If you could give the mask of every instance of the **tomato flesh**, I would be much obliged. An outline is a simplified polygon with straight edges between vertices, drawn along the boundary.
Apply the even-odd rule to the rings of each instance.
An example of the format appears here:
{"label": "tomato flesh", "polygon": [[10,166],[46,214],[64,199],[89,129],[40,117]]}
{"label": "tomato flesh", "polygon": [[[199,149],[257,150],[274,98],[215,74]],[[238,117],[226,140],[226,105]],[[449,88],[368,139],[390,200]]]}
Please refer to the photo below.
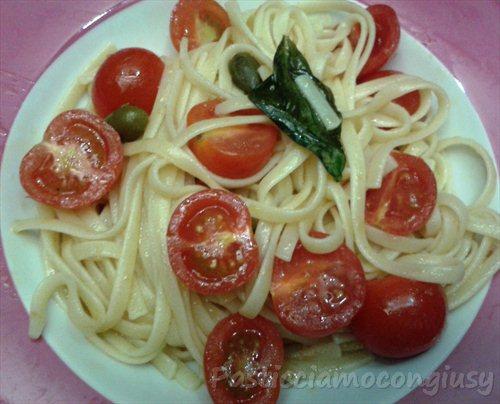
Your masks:
{"label": "tomato flesh", "polygon": [[[417,111],[420,105],[420,92],[417,90],[399,97],[392,101],[406,109],[409,114],[412,115]],[[402,73],[397,71],[391,70],[382,70],[363,76],[358,82],[359,84],[363,83],[380,78],[390,76],[396,74],[400,74]]]}
{"label": "tomato flesh", "polygon": [[175,6],[171,16],[170,25],[170,35],[172,43],[176,50],[179,51],[182,38],[187,36],[188,42],[188,50],[192,50],[206,43],[217,41],[223,33],[230,25],[229,17],[225,10],[215,0],[180,0]]}
{"label": "tomato flesh", "polygon": [[435,344],[444,326],[446,315],[446,302],[443,289],[440,285],[421,282],[393,276],[389,276],[382,279],[367,282],[365,303],[351,323],[352,330],[357,339],[370,351],[380,356],[392,358],[404,358],[414,356],[427,350]]}
{"label": "tomato flesh", "polygon": [[233,314],[219,322],[208,337],[205,347],[204,360],[204,372],[208,390],[214,403],[275,403],[279,395],[280,387],[279,372],[284,360],[284,351],[283,342],[276,327],[269,321],[259,316],[254,319],[249,319],[237,314]]}
{"label": "tomato flesh", "polygon": [[167,232],[167,241],[169,258],[173,271],[188,288],[204,295],[210,295],[226,293],[241,286],[249,280],[257,268],[259,255],[258,250],[251,227],[251,218],[247,208],[243,201],[234,194],[220,190],[205,190],[192,195],[181,202],[172,215]]}
{"label": "tomato flesh", "polygon": [[[385,65],[395,52],[398,46],[400,38],[400,25],[396,13],[392,7],[382,4],[368,6],[367,10],[373,17],[376,29],[375,42],[371,53],[359,76],[362,77],[378,70]],[[349,38],[352,46],[355,47],[359,39],[360,33],[360,28],[358,23],[353,28]]]}
{"label": "tomato flesh", "polygon": [[[343,245],[333,252],[326,254],[315,254],[308,251],[299,243],[294,251],[291,262],[286,262],[276,258],[272,278],[271,293],[274,309],[281,323],[289,330],[294,333],[305,337],[318,338],[333,334],[337,330],[347,325],[363,304],[365,291],[365,277],[360,261],[350,249]],[[320,233],[312,233],[316,237],[325,237]]]}
{"label": "tomato flesh", "polygon": [[120,177],[123,163],[123,150],[118,133],[113,128],[100,118],[85,110],[70,110],[60,114],[50,123],[45,132],[43,141],[31,149],[23,158],[20,169],[20,175],[21,183],[28,194],[38,202],[58,208],[71,209],[77,209],[93,205],[107,194]]}
{"label": "tomato flesh", "polygon": [[[248,124],[246,125],[232,126],[209,131],[191,140],[188,145],[199,161],[209,170],[215,174],[226,178],[237,179],[250,177],[260,171],[272,157],[275,146],[279,139],[279,129],[273,124]],[[190,125],[199,121],[216,117],[215,109],[221,100],[212,100],[194,106],[188,113],[187,122]],[[262,113],[256,109],[251,109],[236,112],[231,116],[246,115],[258,115]]]}
{"label": "tomato flesh", "polygon": [[433,172],[421,158],[398,152],[391,152],[392,157],[396,160],[398,167],[385,176],[379,189],[370,189],[366,194],[366,203],[365,214],[367,223],[384,231],[396,235],[405,236],[423,228],[429,219],[436,205],[437,195],[437,186]]}
{"label": "tomato flesh", "polygon": [[104,118],[123,105],[128,104],[143,109],[147,114],[151,113],[156,97],[164,68],[164,64],[158,56],[146,49],[140,48],[125,48],[109,56],[100,67],[95,78],[92,89],[92,100],[97,114]]}

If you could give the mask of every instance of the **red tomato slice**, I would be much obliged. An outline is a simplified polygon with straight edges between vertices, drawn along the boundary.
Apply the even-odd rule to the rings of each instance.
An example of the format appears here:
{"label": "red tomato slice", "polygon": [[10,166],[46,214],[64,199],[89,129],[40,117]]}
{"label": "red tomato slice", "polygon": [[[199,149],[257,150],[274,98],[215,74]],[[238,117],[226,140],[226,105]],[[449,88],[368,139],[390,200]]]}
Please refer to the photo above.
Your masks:
{"label": "red tomato slice", "polygon": [[393,358],[404,358],[416,355],[425,351],[435,344],[444,326],[446,315],[446,302],[443,289],[440,285],[421,282],[393,276],[389,276],[382,279],[367,282],[365,303],[353,320],[351,326],[353,333],[368,350],[378,355]]}
{"label": "red tomato slice", "polygon": [[398,152],[392,152],[392,156],[398,164],[397,168],[385,176],[379,189],[370,189],[366,194],[366,205],[365,214],[367,223],[388,233],[404,236],[419,230],[426,224],[436,206],[437,192],[436,180],[433,173],[421,158]]}
{"label": "red tomato slice", "polygon": [[173,271],[188,288],[204,295],[210,295],[226,293],[240,287],[249,280],[256,270],[259,258],[258,248],[254,238],[251,226],[251,216],[244,202],[234,194],[226,191],[218,190],[204,190],[190,196],[181,202],[172,215],[167,232],[167,241],[169,258]]}
{"label": "red tomato slice", "polygon": [[260,316],[250,320],[238,314],[233,314],[219,322],[208,337],[205,347],[204,360],[204,372],[208,390],[215,404],[242,403],[250,404],[255,403],[266,404],[275,403],[279,395],[280,387],[279,372],[284,360],[284,351],[283,342],[276,327],[269,321]]}
{"label": "red tomato slice", "polygon": [[113,128],[100,118],[85,110],[70,110],[60,114],[50,123],[45,132],[43,142],[32,148],[23,158],[20,169],[20,176],[21,184],[29,195],[38,202],[58,208],[75,209],[91,206],[105,196],[120,177],[123,163],[123,150],[119,135]]}
{"label": "red tomato slice", "polygon": [[[418,90],[406,94],[394,100],[394,102],[406,109],[409,114],[412,115],[417,111],[420,106],[420,93]],[[368,74],[364,76],[360,79],[358,81],[359,84],[367,82],[373,80],[397,74],[401,74],[401,72],[392,70],[383,70]]]}
{"label": "red tomato slice", "polygon": [[[400,26],[395,10],[389,6],[382,4],[368,6],[367,10],[373,17],[376,28],[375,42],[371,54],[359,75],[361,77],[378,70],[387,63],[397,49],[400,38]],[[349,38],[351,44],[354,48],[359,40],[360,32],[359,24],[355,24]]]}
{"label": "red tomato slice", "polygon": [[179,0],[172,13],[170,21],[170,35],[172,43],[178,52],[180,48],[180,43],[183,37],[188,37],[188,50],[194,49],[203,44],[216,41],[220,38],[223,33],[230,25],[229,17],[225,10],[215,0]]}
{"label": "red tomato slice", "polygon": [[123,105],[128,104],[141,108],[147,113],[151,113],[156,97],[164,68],[164,64],[160,58],[148,50],[141,48],[125,48],[109,56],[99,68],[94,81],[92,91],[92,99],[96,112],[104,118]]}
{"label": "red tomato slice", "polygon": [[[198,159],[207,169],[216,174],[223,177],[235,179],[247,178],[259,172],[268,162],[271,158],[280,134],[279,129],[273,124],[249,124],[216,129],[202,134],[189,142],[189,147]],[[190,125],[199,121],[215,117],[215,107],[222,101],[218,100],[212,100],[194,106],[189,112],[187,118],[187,124]],[[235,112],[232,116],[245,115],[262,115],[258,109],[249,109]]]}
{"label": "red tomato slice", "polygon": [[[308,251],[299,243],[294,251],[291,262],[286,262],[276,258],[272,278],[271,294],[275,312],[283,326],[292,332],[305,337],[316,338],[327,336],[332,334],[337,330],[349,324],[351,320],[363,304],[365,292],[365,277],[360,261],[350,249],[343,245],[333,252],[326,254],[315,254]],[[326,235],[314,231],[313,236],[321,238]]]}

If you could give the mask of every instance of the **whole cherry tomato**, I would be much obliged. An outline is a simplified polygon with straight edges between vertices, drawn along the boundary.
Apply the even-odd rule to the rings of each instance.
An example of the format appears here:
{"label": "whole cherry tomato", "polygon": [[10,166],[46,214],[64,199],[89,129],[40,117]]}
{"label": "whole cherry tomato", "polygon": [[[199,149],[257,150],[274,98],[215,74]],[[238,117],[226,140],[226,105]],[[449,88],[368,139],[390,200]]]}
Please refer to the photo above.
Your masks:
{"label": "whole cherry tomato", "polygon": [[404,358],[416,355],[427,350],[435,344],[444,327],[446,315],[446,302],[443,289],[440,285],[416,281],[394,276],[389,276],[383,279],[367,281],[365,303],[351,323],[352,330],[357,339],[370,351],[380,356],[394,358]]}
{"label": "whole cherry tomato", "polygon": [[96,111],[101,117],[105,118],[117,109],[127,104],[140,108],[150,115],[155,101],[164,67],[162,60],[149,50],[141,48],[125,48],[109,56],[103,63],[96,74],[92,89],[92,100]]}

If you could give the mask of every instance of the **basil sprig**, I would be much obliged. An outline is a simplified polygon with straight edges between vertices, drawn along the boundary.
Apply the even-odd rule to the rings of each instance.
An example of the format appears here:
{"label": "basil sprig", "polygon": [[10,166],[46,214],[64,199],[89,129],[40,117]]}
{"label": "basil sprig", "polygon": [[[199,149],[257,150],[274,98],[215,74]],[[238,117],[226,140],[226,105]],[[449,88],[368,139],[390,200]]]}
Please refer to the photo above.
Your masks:
{"label": "basil sprig", "polygon": [[[335,104],[334,97],[330,89],[314,76],[307,61],[294,44],[288,37],[284,36],[276,51],[273,62],[274,69],[273,74],[260,84],[247,91],[249,99],[295,142],[311,151],[321,160],[327,171],[337,181],[341,180],[346,159],[340,141],[340,137],[342,117]],[[340,121],[339,125],[332,129],[328,130],[315,109],[304,96],[296,83],[295,78],[304,75],[309,77],[337,115]]]}

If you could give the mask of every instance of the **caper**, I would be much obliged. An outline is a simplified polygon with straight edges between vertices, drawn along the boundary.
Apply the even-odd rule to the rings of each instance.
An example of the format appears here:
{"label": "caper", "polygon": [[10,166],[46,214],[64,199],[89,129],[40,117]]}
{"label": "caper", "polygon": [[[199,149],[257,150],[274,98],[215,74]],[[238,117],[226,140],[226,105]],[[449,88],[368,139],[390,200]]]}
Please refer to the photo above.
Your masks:
{"label": "caper", "polygon": [[109,124],[118,132],[123,143],[138,140],[143,134],[148,123],[148,114],[143,110],[137,107],[131,105],[125,104],[111,113],[105,120]]}
{"label": "caper", "polygon": [[248,53],[245,52],[236,54],[229,62],[229,70],[233,83],[246,94],[247,94],[260,84],[263,82],[258,72],[258,69],[260,65],[256,59]]}

